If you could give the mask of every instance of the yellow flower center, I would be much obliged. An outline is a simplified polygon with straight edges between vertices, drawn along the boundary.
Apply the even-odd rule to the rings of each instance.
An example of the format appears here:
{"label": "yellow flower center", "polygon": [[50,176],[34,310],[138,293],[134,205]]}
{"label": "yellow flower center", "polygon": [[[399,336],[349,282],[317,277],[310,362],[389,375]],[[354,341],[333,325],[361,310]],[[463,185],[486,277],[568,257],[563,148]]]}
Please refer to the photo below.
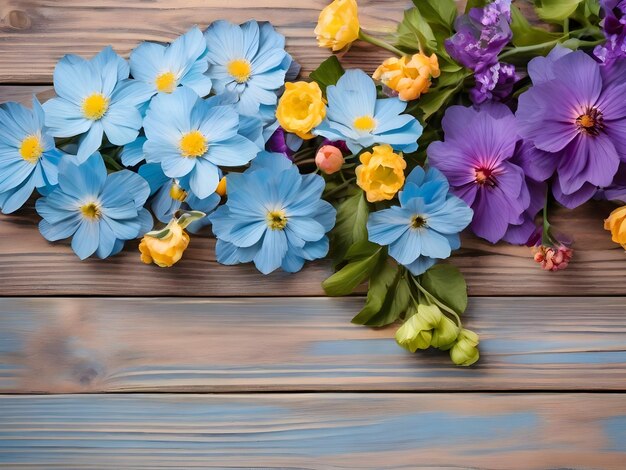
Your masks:
{"label": "yellow flower center", "polygon": [[170,192],[169,193],[171,198],[178,201],[183,202],[186,200],[188,194],[182,187],[175,183],[173,183],[170,188]]}
{"label": "yellow flower center", "polygon": [[577,117],[576,122],[578,129],[588,135],[594,136],[598,136],[604,128],[604,121],[602,112],[596,108],[588,108],[586,112]]}
{"label": "yellow flower center", "polygon": [[31,135],[24,138],[21,143],[19,150],[21,157],[26,161],[33,164],[37,162],[43,153],[44,150],[39,137],[34,135]]}
{"label": "yellow flower center", "polygon": [[106,112],[108,108],[109,104],[109,99],[100,93],[93,93],[84,99],[82,103],[82,109],[84,117],[91,120],[98,120],[102,118]]}
{"label": "yellow flower center", "polygon": [[81,206],[80,210],[84,217],[91,220],[98,220],[101,216],[101,212],[100,208],[98,204],[94,202],[90,202]]}
{"label": "yellow flower center", "polygon": [[427,225],[426,220],[423,216],[419,215],[416,215],[412,217],[411,222],[411,227],[415,229],[418,229],[426,226]]}
{"label": "yellow flower center", "polygon": [[189,158],[199,157],[205,154],[208,149],[208,145],[207,140],[201,132],[197,130],[193,130],[183,135],[180,141],[179,146],[182,156]]}
{"label": "yellow flower center", "polygon": [[164,72],[157,76],[155,80],[155,84],[158,92],[168,93],[172,93],[176,87],[176,75],[172,72]]}
{"label": "yellow flower center", "polygon": [[268,212],[267,217],[267,226],[273,230],[282,230],[286,227],[288,219],[285,214],[284,210],[277,210]]}
{"label": "yellow flower center", "polygon": [[244,59],[237,59],[230,61],[227,65],[227,70],[230,75],[239,83],[243,83],[248,81],[251,75],[252,71],[250,62]]}
{"label": "yellow flower center", "polygon": [[367,115],[358,117],[354,120],[353,124],[356,130],[364,132],[372,132],[376,127],[376,122],[373,117]]}
{"label": "yellow flower center", "polygon": [[579,117],[579,121],[578,121],[581,126],[587,128],[593,127],[595,124],[595,120],[590,116],[586,114]]}

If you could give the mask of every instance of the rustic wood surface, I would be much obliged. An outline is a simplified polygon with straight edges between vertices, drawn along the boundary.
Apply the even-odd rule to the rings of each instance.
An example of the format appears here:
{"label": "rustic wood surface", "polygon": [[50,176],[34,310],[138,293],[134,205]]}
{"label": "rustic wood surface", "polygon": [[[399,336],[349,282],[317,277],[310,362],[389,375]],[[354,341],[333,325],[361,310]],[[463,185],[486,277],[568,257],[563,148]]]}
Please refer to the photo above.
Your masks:
{"label": "rustic wood surface", "polygon": [[626,317],[622,298],[596,298],[591,302],[575,298],[521,298],[473,298],[465,316],[468,327],[480,332],[482,359],[474,368],[451,368],[447,354],[435,351],[413,355],[394,345],[392,328],[370,329],[351,324],[350,319],[364,305],[361,298],[185,299],[0,299],[0,393],[153,392],[302,391],[357,390],[403,391],[524,390],[626,390]]}
{"label": "rustic wood surface", "polygon": [[[452,260],[465,274],[472,297],[464,321],[481,335],[481,362],[470,369],[452,367],[444,353],[430,352],[412,355],[394,345],[392,328],[368,329],[348,322],[364,302],[362,298],[326,299],[319,283],[331,273],[329,262],[314,262],[297,275],[260,276],[252,266],[223,267],[215,263],[214,240],[195,236],[182,262],[170,270],[140,264],[136,241],[113,259],[79,261],[66,243],[49,244],[37,232],[38,217],[30,206],[11,216],[0,216],[0,311],[0,407],[0,468],[126,469],[131,468],[473,468],[496,469],[590,468],[623,469],[626,455],[626,254],[601,227],[613,204],[596,202],[574,211],[556,210],[552,222],[575,238],[575,259],[565,272],[545,273],[533,262],[528,248],[489,244],[466,234],[461,250]],[[217,18],[271,20],[287,38],[287,48],[302,65],[305,76],[329,54],[316,46],[312,31],[319,11],[328,0],[237,0],[227,3],[209,0],[1,0],[0,5],[0,102],[50,99],[53,65],[66,52],[90,56],[109,43],[124,56],[141,40],[168,41],[197,23],[201,28]],[[410,0],[358,0],[363,27],[382,35],[389,32]],[[348,67],[359,66],[370,72],[389,54],[359,43],[342,60]],[[515,1],[529,13],[527,0]]]}
{"label": "rustic wood surface", "polygon": [[[287,49],[303,67],[303,72],[308,73],[328,56],[328,51],[317,47],[313,31],[320,11],[328,2],[324,0],[295,1],[291,0],[237,0],[226,3],[219,0],[103,0],[3,0],[0,5],[0,83],[50,83],[55,63],[64,55],[69,53],[91,56],[107,45],[112,45],[117,52],[125,56],[141,41],[170,41],[196,24],[202,29],[216,19],[228,19],[235,22],[243,22],[253,18],[259,21],[271,21],[287,39]],[[361,23],[366,30],[381,34],[390,33],[410,2],[406,0],[359,0]],[[346,65],[373,71],[390,53],[359,42],[345,58]]]}
{"label": "rustic wood surface", "polygon": [[509,469],[586,468],[623,469],[626,461],[626,395],[552,394],[344,394],[167,395],[51,396],[11,396],[0,400],[0,464],[10,468],[113,469],[177,467],[182,468],[370,468],[375,469],[456,468]]}
{"label": "rustic wood surface", "polygon": [[[12,215],[0,215],[0,295],[92,295],[135,296],[167,295],[174,296],[324,296],[321,282],[332,273],[329,261],[320,261],[307,264],[303,270],[295,276],[280,271],[264,277],[252,265],[222,266],[215,261],[214,238],[194,236],[183,260],[171,269],[162,269],[139,262],[138,241],[128,242],[124,252],[105,261],[97,259],[79,260],[72,251],[68,242],[48,243],[36,230],[39,218],[32,208],[25,208]],[[534,261],[529,248],[500,243],[494,246],[465,233],[462,247],[449,261],[458,266],[466,277],[471,295],[567,296],[572,295],[626,295],[626,252],[610,240],[610,234],[604,230],[602,219],[616,206],[606,202],[592,202],[573,211],[562,209],[556,210],[550,221],[557,227],[564,227],[575,240],[575,258],[567,270],[557,273],[543,272]]]}

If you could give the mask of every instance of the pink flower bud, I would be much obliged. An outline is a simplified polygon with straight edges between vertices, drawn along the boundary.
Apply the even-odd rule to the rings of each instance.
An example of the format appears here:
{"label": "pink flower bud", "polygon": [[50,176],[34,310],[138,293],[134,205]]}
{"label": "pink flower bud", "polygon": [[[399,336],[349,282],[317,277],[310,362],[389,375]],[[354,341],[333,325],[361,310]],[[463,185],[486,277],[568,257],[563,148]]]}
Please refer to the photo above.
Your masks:
{"label": "pink flower bud", "polygon": [[332,145],[324,145],[318,151],[315,160],[317,167],[326,174],[332,174],[340,170],[344,162],[344,158],[340,149]]}
{"label": "pink flower bud", "polygon": [[573,250],[563,245],[556,247],[550,247],[541,245],[537,247],[534,256],[534,260],[541,265],[542,269],[549,271],[555,271],[564,269],[568,266],[573,254]]}

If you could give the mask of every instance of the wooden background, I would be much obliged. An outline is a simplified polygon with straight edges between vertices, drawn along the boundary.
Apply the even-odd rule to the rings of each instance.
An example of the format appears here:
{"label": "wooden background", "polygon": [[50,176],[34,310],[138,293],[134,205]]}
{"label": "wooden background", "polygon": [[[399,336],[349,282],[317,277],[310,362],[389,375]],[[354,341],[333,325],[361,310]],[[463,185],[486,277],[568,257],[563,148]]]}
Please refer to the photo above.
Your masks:
{"label": "wooden background", "polygon": [[[179,266],[164,270],[140,264],[136,244],[129,243],[123,254],[106,261],[79,261],[66,243],[50,244],[40,237],[33,207],[0,218],[0,409],[0,466],[8,468],[204,468],[208,467],[321,468],[626,468],[626,256],[601,227],[612,205],[593,203],[575,211],[558,210],[553,222],[575,237],[575,259],[566,272],[544,273],[532,262],[528,248],[489,244],[465,235],[463,249],[451,260],[465,273],[472,297],[465,322],[481,334],[481,362],[470,369],[455,368],[439,352],[410,355],[394,345],[392,329],[370,330],[348,322],[364,301],[360,297],[325,299],[319,283],[331,272],[328,262],[314,262],[297,275],[278,273],[263,277],[250,266],[224,267],[215,263],[213,239],[195,237]],[[227,4],[214,0],[1,0],[0,5],[0,102],[12,100],[28,103],[33,93],[44,99],[50,96],[53,65],[65,53],[92,55],[108,43],[125,56],[141,40],[169,41],[196,23],[202,28],[217,18],[271,20],[287,38],[288,49],[308,72],[328,55],[316,47],[312,29],[325,0],[233,0]],[[380,34],[390,30],[409,2],[402,0],[359,0],[362,26]],[[358,44],[342,61],[371,71],[387,54]]]}

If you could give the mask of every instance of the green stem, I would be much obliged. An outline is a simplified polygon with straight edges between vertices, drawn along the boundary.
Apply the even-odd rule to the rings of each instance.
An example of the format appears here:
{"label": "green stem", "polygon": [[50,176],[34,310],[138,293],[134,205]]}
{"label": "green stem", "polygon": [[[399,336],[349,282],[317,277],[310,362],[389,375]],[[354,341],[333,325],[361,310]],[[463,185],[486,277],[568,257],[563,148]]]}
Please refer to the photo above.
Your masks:
{"label": "green stem", "polygon": [[542,227],[543,225],[541,244],[544,246],[548,246],[555,245],[554,241],[550,233],[551,226],[548,219],[549,190],[549,185],[546,189],[545,201],[542,213],[543,218]]}
{"label": "green stem", "polygon": [[351,178],[328,192],[323,194],[323,198],[327,199],[332,196],[344,189],[350,185],[354,179],[355,178]]}
{"label": "green stem", "polygon": [[401,57],[407,55],[407,54],[388,43],[380,39],[374,37],[366,33],[361,29],[359,31],[359,38],[364,41],[369,42],[369,43],[382,48],[397,55]]}
{"label": "green stem", "polygon": [[551,46],[551,45],[555,45],[567,37],[563,35],[563,37],[550,41],[538,44],[526,46],[516,47],[500,54],[499,59],[500,60],[520,53],[533,51]]}
{"label": "green stem", "polygon": [[565,18],[563,22],[563,31],[564,35],[569,35],[569,17],[567,18]]}
{"label": "green stem", "polygon": [[115,171],[119,171],[124,169],[124,167],[117,162],[113,157],[107,154],[103,154],[103,158],[105,162],[105,164],[109,166],[109,168],[110,168]]}

